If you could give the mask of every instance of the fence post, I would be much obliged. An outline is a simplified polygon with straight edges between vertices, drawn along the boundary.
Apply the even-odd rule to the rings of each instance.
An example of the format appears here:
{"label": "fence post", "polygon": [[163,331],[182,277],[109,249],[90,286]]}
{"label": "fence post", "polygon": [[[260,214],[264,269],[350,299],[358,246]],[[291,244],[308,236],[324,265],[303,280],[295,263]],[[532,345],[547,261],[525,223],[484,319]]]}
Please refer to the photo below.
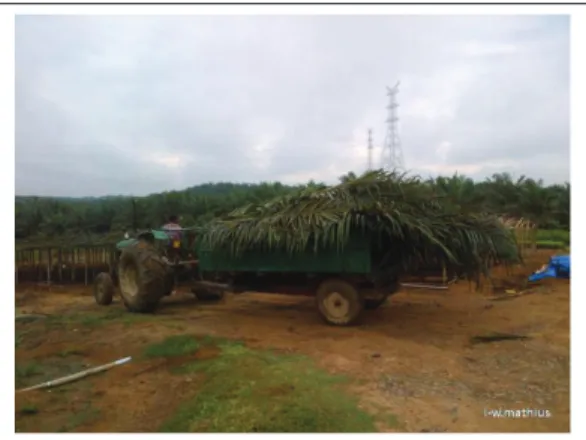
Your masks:
{"label": "fence post", "polygon": [[76,258],[76,253],[75,249],[71,249],[69,263],[70,263],[71,273],[71,279],[72,283],[75,283],[75,278],[76,266],[77,262],[75,256]]}
{"label": "fence post", "polygon": [[88,247],[84,248],[84,262],[85,284],[87,287],[88,283]]}
{"label": "fence post", "polygon": [[58,251],[58,265],[59,281],[62,285],[63,281],[63,274],[62,270],[63,266],[63,261],[62,248],[60,247]]}
{"label": "fence post", "polygon": [[47,264],[47,283],[48,285],[51,284],[51,279],[52,259],[52,252],[51,248],[48,248],[47,251],[48,255]]}
{"label": "fence post", "polygon": [[15,266],[15,284],[18,284],[19,280],[18,281],[19,269],[19,264],[20,260],[19,255],[21,255],[20,251],[16,251]]}
{"label": "fence post", "polygon": [[99,262],[98,255],[98,249],[94,247],[91,252],[92,257],[91,258],[91,263],[92,271],[91,269],[92,277],[92,282],[95,278],[96,274],[96,265],[98,260]]}

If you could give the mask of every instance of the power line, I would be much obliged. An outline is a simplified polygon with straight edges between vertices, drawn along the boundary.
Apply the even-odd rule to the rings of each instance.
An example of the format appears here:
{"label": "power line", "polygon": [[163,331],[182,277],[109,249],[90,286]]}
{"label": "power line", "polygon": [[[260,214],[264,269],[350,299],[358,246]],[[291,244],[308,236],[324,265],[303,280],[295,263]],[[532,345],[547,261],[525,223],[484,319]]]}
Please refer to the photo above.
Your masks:
{"label": "power line", "polygon": [[403,154],[400,141],[398,129],[398,106],[397,99],[398,89],[400,82],[397,83],[393,88],[387,87],[387,95],[389,98],[389,102],[387,106],[386,133],[384,146],[382,152],[382,168],[391,171],[395,170],[400,171],[404,170],[404,163]]}

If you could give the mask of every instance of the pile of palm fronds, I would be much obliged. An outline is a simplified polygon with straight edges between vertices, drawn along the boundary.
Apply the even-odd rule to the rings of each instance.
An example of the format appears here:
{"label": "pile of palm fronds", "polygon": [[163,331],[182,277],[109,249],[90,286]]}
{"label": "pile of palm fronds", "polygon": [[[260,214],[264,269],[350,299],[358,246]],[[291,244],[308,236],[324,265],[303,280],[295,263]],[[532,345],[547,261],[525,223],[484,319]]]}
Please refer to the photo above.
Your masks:
{"label": "pile of palm fronds", "polygon": [[379,254],[381,263],[404,272],[414,272],[421,266],[445,266],[455,268],[462,274],[475,278],[496,263],[510,263],[520,259],[514,236],[496,217],[465,213],[435,195],[432,188],[416,177],[379,170],[370,172],[332,187],[309,188],[292,195],[260,205],[248,205],[209,225],[203,238],[205,243],[212,248],[224,248],[235,254],[250,250],[282,249],[291,253],[344,248],[352,234],[364,234],[373,244],[374,252]]}

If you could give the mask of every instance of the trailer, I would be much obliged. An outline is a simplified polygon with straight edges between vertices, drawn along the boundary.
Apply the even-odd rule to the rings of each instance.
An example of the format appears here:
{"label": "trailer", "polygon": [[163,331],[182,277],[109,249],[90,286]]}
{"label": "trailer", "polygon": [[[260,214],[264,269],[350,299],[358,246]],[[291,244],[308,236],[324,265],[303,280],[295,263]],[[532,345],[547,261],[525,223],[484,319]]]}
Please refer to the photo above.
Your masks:
{"label": "trailer", "polygon": [[151,313],[155,311],[162,298],[171,294],[177,278],[189,278],[193,294],[200,300],[220,300],[226,292],[258,292],[313,296],[316,301],[316,309],[326,322],[333,325],[350,325],[358,322],[364,310],[378,308],[399,289],[398,277],[382,260],[382,253],[373,246],[373,241],[365,234],[354,234],[345,246],[338,248],[320,248],[310,245],[305,252],[290,253],[283,250],[258,249],[236,254],[227,249],[212,249],[199,239],[198,234],[192,230],[183,229],[181,240],[176,240],[164,231],[152,230],[118,243],[119,254],[117,268],[111,273],[102,273],[95,279],[94,292],[96,303],[109,306],[117,286],[124,304],[130,312]]}

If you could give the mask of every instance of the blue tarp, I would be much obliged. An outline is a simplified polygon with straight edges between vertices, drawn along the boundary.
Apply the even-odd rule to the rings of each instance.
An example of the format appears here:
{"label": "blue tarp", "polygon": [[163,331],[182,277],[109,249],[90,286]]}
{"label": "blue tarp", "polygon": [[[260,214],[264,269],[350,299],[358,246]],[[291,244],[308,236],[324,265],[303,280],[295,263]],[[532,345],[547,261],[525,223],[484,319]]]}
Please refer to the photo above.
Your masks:
{"label": "blue tarp", "polygon": [[547,278],[563,278],[570,279],[570,255],[564,255],[562,256],[555,256],[551,257],[549,262],[547,266],[542,270],[536,272],[529,276],[528,280],[531,282],[538,281]]}

